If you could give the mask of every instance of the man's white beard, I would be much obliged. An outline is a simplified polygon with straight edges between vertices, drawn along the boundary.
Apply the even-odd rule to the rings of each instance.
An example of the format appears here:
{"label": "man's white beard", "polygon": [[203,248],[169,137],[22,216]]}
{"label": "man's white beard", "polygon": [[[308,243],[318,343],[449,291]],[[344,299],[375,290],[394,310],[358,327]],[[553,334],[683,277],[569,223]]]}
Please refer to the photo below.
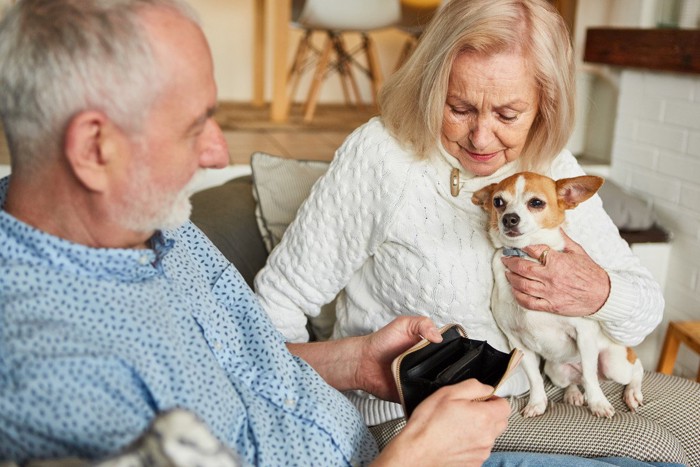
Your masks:
{"label": "man's white beard", "polygon": [[199,169],[182,189],[174,194],[157,191],[151,181],[149,169],[141,167],[133,171],[130,178],[128,193],[128,198],[123,200],[119,206],[116,222],[127,229],[140,232],[151,232],[163,229],[173,229],[179,227],[187,221],[191,213],[191,203],[189,198],[193,194],[199,178],[203,175],[203,170]]}

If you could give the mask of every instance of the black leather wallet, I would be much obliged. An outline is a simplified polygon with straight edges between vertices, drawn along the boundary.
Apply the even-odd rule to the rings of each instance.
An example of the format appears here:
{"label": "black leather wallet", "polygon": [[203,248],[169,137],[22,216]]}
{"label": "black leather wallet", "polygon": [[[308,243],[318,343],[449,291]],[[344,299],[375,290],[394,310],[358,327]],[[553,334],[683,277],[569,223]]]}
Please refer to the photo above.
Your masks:
{"label": "black leather wallet", "polygon": [[454,324],[443,327],[440,331],[444,340],[439,343],[432,343],[425,339],[397,357],[392,364],[392,368],[405,415],[408,418],[419,403],[441,387],[474,378],[485,384],[493,386],[495,391],[517,366],[522,356],[522,352],[516,348],[508,354],[497,350],[484,341],[469,339],[461,326]]}

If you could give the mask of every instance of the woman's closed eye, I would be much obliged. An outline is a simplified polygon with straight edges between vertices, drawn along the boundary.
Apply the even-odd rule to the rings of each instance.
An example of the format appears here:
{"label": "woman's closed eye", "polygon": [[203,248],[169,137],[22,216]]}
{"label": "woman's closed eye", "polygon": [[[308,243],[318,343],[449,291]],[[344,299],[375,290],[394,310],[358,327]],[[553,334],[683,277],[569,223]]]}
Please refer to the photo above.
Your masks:
{"label": "woman's closed eye", "polygon": [[518,114],[507,114],[499,113],[498,116],[502,121],[509,122],[513,122],[517,120],[518,118]]}
{"label": "woman's closed eye", "polygon": [[473,109],[469,108],[452,106],[449,106],[452,113],[456,115],[460,115],[461,116],[469,114]]}

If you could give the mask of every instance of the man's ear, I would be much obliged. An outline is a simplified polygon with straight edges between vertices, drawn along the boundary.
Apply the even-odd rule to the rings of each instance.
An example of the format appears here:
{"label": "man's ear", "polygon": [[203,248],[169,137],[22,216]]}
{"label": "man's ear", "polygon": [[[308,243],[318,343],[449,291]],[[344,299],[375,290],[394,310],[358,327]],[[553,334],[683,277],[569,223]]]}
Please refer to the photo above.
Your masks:
{"label": "man's ear", "polygon": [[67,160],[76,178],[88,189],[94,191],[102,191],[106,189],[109,179],[109,171],[118,156],[118,139],[120,132],[104,113],[92,110],[79,112],[69,122],[65,133],[64,150]]}

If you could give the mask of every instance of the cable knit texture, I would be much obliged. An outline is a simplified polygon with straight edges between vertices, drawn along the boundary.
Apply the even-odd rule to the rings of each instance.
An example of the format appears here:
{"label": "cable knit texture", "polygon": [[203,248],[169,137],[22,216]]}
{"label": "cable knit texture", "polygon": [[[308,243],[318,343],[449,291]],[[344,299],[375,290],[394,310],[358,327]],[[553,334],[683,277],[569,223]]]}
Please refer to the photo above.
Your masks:
{"label": "cable knit texture", "polygon": [[[454,158],[440,149],[423,160],[402,148],[376,117],[355,131],[338,150],[328,171],[316,184],[278,246],[272,252],[264,269],[256,276],[255,287],[274,324],[292,342],[308,341],[307,316],[317,316],[321,306],[339,294],[333,338],[372,333],[401,314],[430,316],[438,326],[454,322],[462,324],[472,338],[486,340],[499,350],[508,350],[508,342],[497,326],[489,309],[493,277],[491,262],[495,250],[487,235],[487,214],[471,202],[473,192],[518,171],[517,161],[505,165],[490,177],[476,177],[464,171]],[[663,300],[659,286],[640,264],[595,196],[567,214],[567,231],[610,276],[611,292],[607,303],[594,316],[613,339],[627,345],[637,345],[662,320]],[[399,405],[374,399],[359,391],[348,395],[359,408],[370,426],[404,415]],[[553,162],[549,175],[556,179],[585,174],[571,153],[564,150]],[[518,371],[498,393],[502,395],[521,394],[529,388],[523,373]],[[461,190],[457,198],[449,194],[450,170],[460,168]]]}

